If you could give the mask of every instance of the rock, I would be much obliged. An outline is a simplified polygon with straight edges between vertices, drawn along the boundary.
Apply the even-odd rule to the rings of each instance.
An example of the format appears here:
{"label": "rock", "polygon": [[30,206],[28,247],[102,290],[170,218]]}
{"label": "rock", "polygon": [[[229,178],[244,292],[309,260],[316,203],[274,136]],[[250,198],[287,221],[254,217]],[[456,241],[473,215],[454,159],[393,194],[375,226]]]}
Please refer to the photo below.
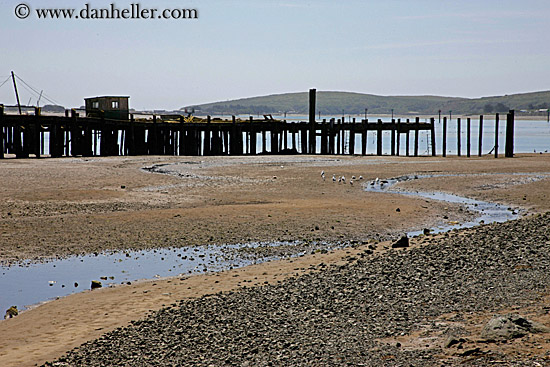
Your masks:
{"label": "rock", "polygon": [[97,288],[101,288],[102,287],[102,283],[101,282],[96,280],[92,280],[91,283],[91,288],[92,290]]}
{"label": "rock", "polygon": [[453,336],[450,336],[445,342],[443,345],[444,348],[449,348],[453,346],[454,345],[460,344],[465,342],[467,341],[463,338],[457,338]]}
{"label": "rock", "polygon": [[5,319],[10,318],[12,318],[18,315],[18,311],[17,306],[11,306],[10,308],[6,310],[5,317],[4,317]]}
{"label": "rock", "polygon": [[401,211],[400,208],[396,208],[396,212],[400,212]]}
{"label": "rock", "polygon": [[546,333],[550,332],[550,328],[544,325],[527,319],[517,314],[506,314],[508,315],[495,316],[486,324],[482,330],[481,335],[482,338],[489,341],[494,340],[505,340],[522,337],[530,333]]}
{"label": "rock", "polygon": [[423,230],[423,234],[425,235],[429,235],[431,231],[429,228],[424,228]]}
{"label": "rock", "polygon": [[392,244],[392,248],[404,248],[409,247],[409,239],[406,235],[404,236],[403,236],[398,240]]}

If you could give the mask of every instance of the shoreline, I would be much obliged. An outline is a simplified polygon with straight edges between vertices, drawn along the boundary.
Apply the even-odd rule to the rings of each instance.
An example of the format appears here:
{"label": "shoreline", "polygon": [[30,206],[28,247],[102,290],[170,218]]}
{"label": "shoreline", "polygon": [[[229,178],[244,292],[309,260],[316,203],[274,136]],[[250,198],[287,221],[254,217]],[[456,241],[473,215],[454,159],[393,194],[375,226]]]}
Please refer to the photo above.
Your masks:
{"label": "shoreline", "polygon": [[[320,237],[353,240],[359,243],[361,253],[386,233],[389,225],[398,234],[411,225],[420,228],[440,220],[445,215],[453,219],[455,209],[446,205],[390,195],[382,201],[376,196],[361,192],[360,188],[322,182],[318,176],[321,169],[347,175],[363,173],[365,180],[377,177],[395,177],[404,172],[426,173],[435,171],[480,173],[501,172],[495,177],[444,177],[421,183],[427,190],[452,191],[462,195],[505,202],[524,207],[531,213],[550,211],[547,195],[550,187],[550,180],[515,183],[505,172],[544,172],[549,160],[546,156],[520,154],[519,158],[496,160],[484,158],[439,160],[430,158],[350,157],[243,157],[235,159],[174,157],[118,158],[98,159],[90,162],[78,159],[35,162],[29,159],[1,166],[8,183],[0,193],[5,198],[1,213],[3,239],[13,228],[5,224],[14,224],[28,229],[41,221],[69,223],[80,223],[84,220],[97,224],[112,237],[114,228],[122,228],[126,236],[137,228],[144,228],[163,238],[172,231],[192,222],[185,219],[190,215],[192,219],[214,217],[197,228],[198,233],[205,230],[210,234],[223,234],[232,226],[232,236],[246,238],[261,235],[272,239],[286,235],[290,237],[298,236],[310,240]],[[9,335],[9,343],[0,349],[0,361],[18,361],[16,365],[29,365],[55,359],[68,349],[100,335],[179,299],[215,293],[217,289],[235,289],[279,281],[291,274],[300,274],[314,264],[337,263],[357,249],[347,248],[335,254],[317,254],[213,274],[202,284],[203,275],[184,279],[153,280],[92,292],[88,291],[50,302],[0,324],[0,334]],[[181,172],[192,176],[180,178],[141,174],[137,168],[151,164],[178,163]],[[53,236],[58,239],[66,238],[74,242],[89,235],[89,231],[71,232],[69,237]],[[20,244],[27,244],[27,251],[33,247],[32,230],[28,237],[20,237]],[[36,183],[42,190],[38,193],[31,183],[46,174],[51,180]],[[22,191],[12,189],[9,183],[13,178],[21,182]],[[90,310],[88,301],[100,295],[102,299]],[[76,171],[80,174],[75,182],[65,181],[65,177],[74,177]],[[16,336],[9,330],[19,330],[24,335]],[[409,182],[408,187],[417,188],[419,183]],[[196,236],[196,243],[210,238]],[[103,223],[116,220],[116,225],[107,226]],[[186,236],[195,230],[191,227],[186,227]],[[59,180],[65,182],[62,190],[57,187]],[[137,307],[142,311],[137,314],[130,313]],[[124,237],[122,244],[129,242],[132,238]],[[242,272],[250,274],[250,278],[243,278]],[[58,232],[61,226],[48,229]],[[32,167],[28,174],[22,174]]]}

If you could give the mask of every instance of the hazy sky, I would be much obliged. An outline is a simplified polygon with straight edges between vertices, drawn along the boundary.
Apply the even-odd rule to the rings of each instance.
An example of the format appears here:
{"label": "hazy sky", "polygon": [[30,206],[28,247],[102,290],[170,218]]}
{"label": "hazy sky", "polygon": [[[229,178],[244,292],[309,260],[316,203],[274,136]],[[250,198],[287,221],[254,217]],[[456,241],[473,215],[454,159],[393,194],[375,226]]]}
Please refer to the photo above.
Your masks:
{"label": "hazy sky", "polygon": [[[187,0],[183,1],[119,0],[113,2],[120,10],[139,3],[142,8],[196,8],[200,17],[194,20],[172,19],[127,20],[37,19],[35,8],[51,7],[82,9],[88,2],[92,8],[110,7],[110,1],[80,0],[51,1],[39,0],[23,0],[32,9],[29,18],[19,20],[14,13],[20,1],[0,0],[0,84],[7,78],[11,70],[37,90],[66,107],[81,106],[85,97],[100,95],[129,95],[131,107],[138,109],[175,109],[187,105],[254,96],[307,90],[311,88],[389,95],[437,95],[475,97],[545,90],[550,90],[550,0],[469,0],[455,1],[433,0],[416,1],[410,0],[331,0]],[[0,88],[0,103],[15,104],[13,85],[9,82]],[[21,102],[36,104],[36,97],[20,86]]]}

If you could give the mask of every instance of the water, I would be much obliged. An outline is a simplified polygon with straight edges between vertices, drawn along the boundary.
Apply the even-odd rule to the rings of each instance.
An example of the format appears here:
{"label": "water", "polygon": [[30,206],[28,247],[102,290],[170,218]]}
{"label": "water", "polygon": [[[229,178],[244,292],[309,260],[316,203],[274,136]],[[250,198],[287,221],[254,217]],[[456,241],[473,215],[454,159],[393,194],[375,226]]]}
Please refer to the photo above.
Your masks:
{"label": "water", "polygon": [[[264,257],[251,256],[246,248],[263,246],[275,248],[291,246],[297,248],[292,255],[297,256],[311,250],[310,245],[300,247],[300,243],[276,242],[272,243],[257,243],[217,246],[217,245],[135,251],[129,251],[70,257],[65,259],[49,261],[45,263],[26,263],[9,267],[0,267],[0,313],[14,304],[21,310],[38,303],[90,289],[92,280],[99,280],[105,286],[130,282],[137,280],[176,276],[184,276],[241,267],[282,257],[284,255],[268,255]],[[322,243],[316,245],[328,249],[339,247],[337,245]]]}
{"label": "water", "polygon": [[[431,233],[440,233],[449,231],[455,229],[470,228],[478,225],[482,223],[489,224],[489,223],[502,222],[519,218],[519,212],[510,208],[506,205],[473,199],[453,194],[441,192],[428,192],[397,189],[394,187],[397,183],[411,180],[450,176],[452,175],[417,175],[415,176],[406,176],[384,180],[367,184],[365,191],[385,193],[396,193],[408,196],[420,197],[431,200],[435,200],[464,205],[463,206],[470,212],[476,213],[476,217],[469,221],[458,223],[454,223],[448,222],[437,227],[431,229]],[[406,232],[409,237],[423,234],[422,230]]]}

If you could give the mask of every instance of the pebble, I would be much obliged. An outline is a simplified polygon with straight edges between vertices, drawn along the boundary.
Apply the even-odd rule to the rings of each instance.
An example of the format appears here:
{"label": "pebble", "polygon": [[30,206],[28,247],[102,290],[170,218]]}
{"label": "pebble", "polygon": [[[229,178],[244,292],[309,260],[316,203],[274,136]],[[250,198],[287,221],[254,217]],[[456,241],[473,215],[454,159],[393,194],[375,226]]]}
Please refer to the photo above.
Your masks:
{"label": "pebble", "polygon": [[[389,250],[382,254],[372,254],[344,264],[319,267],[318,271],[294,276],[278,283],[244,287],[238,290],[179,301],[176,306],[167,307],[82,345],[46,366],[62,365],[111,366],[181,365],[192,366],[224,365],[247,366],[293,366],[300,365],[333,366],[361,365],[370,366],[427,366],[440,365],[440,345],[421,350],[399,347],[395,343],[381,343],[380,339],[412,334],[421,324],[430,324],[434,317],[454,313],[462,315],[495,310],[496,305],[500,308],[525,306],[545,292],[550,281],[550,254],[547,243],[550,239],[550,212],[508,222],[491,224],[472,229],[451,232],[424,246],[413,247],[406,251]],[[474,348],[462,351],[449,361],[449,365],[491,365],[494,355]],[[544,358],[533,353],[520,355],[498,355],[499,359],[508,365],[546,365]],[[517,267],[519,259],[530,267]]]}

